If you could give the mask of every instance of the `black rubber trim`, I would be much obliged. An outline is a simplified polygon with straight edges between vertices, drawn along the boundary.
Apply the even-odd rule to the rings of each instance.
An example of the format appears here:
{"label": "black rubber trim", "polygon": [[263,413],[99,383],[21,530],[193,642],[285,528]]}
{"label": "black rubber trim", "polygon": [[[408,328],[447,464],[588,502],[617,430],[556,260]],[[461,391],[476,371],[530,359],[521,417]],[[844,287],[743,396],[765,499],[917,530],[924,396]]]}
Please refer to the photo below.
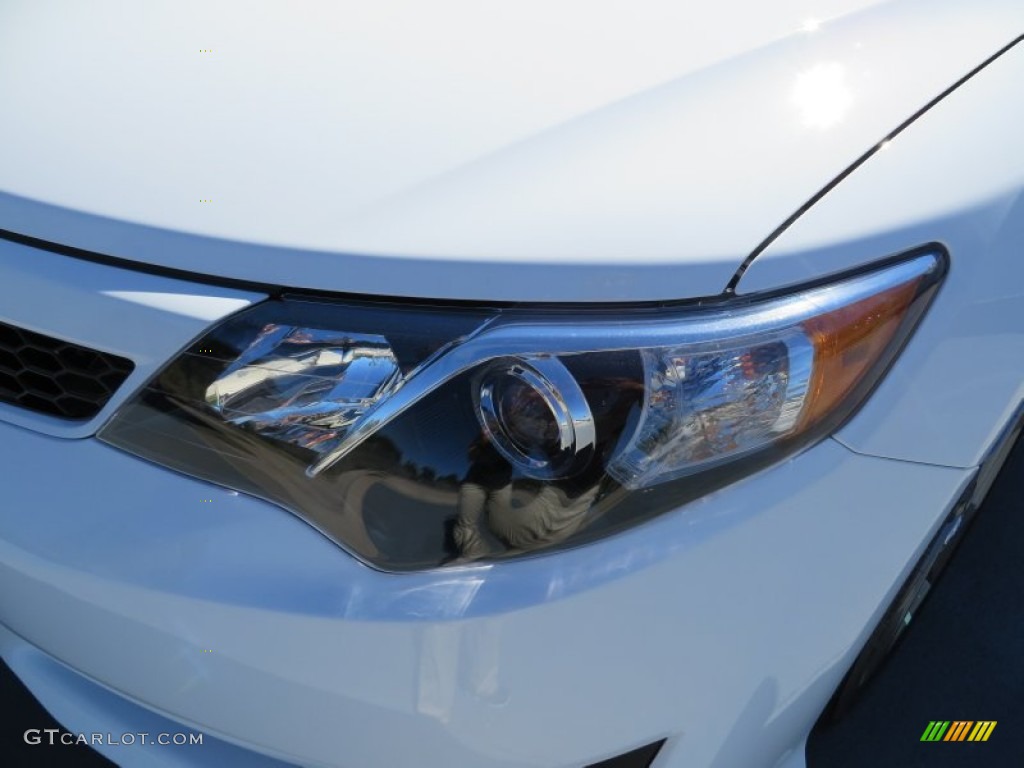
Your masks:
{"label": "black rubber trim", "polygon": [[282,291],[280,286],[241,279],[222,277],[205,273],[196,273],[191,271],[106,255],[80,248],[57,243],[0,228],[0,239],[36,249],[81,260],[132,271],[191,282],[275,295]]}
{"label": "black rubber trim", "polygon": [[775,229],[746,257],[729,282],[722,293],[730,295],[735,294],[738,285],[744,274],[756,258],[765,250],[789,227],[835,187],[862,165],[885,145],[937,104],[983,69],[1023,40],[1024,35],[1020,35],[1004,46],[936,96],[915,112],[881,140],[863,154],[809,199]]}
{"label": "black rubber trim", "polygon": [[537,311],[560,310],[579,312],[593,311],[606,313],[634,309],[664,309],[679,310],[741,307],[748,304],[794,293],[870,272],[926,252],[940,253],[944,261],[943,271],[948,270],[949,255],[941,243],[931,242],[854,267],[797,284],[739,296],[724,292],[720,294],[676,300],[661,300],[642,302],[524,302],[456,300],[320,291],[221,277],[109,256],[0,229],[0,239],[72,258],[122,269],[196,283],[268,294],[268,298],[334,301],[341,303],[392,304],[456,309],[461,308],[527,309]]}
{"label": "black rubber trim", "polygon": [[113,256],[62,244],[0,228],[0,239],[28,247],[89,262],[126,270],[200,284],[267,294],[270,298],[279,298],[285,295],[328,301],[350,302],[354,301],[453,308],[496,308],[500,309],[524,307],[544,309],[569,309],[573,310],[649,308],[681,308],[697,307],[723,299],[725,294],[681,299],[617,302],[602,301],[588,302],[544,302],[452,299],[338,292],[286,286],[181,269]]}
{"label": "black rubber trim", "polygon": [[606,760],[591,764],[585,768],[649,768],[665,743],[664,739]]}

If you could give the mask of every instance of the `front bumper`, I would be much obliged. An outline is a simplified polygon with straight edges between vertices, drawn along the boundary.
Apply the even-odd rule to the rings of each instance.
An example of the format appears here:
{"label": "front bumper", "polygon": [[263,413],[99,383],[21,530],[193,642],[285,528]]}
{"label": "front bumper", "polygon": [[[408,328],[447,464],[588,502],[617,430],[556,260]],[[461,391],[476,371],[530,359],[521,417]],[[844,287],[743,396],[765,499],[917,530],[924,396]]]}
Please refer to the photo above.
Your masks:
{"label": "front bumper", "polygon": [[858,456],[833,441],[623,535],[575,550],[499,565],[402,575],[380,573],[361,565],[293,516],[271,505],[164,470],[92,440],[66,440],[0,424],[5,509],[0,524],[0,622],[30,645],[146,708],[252,750],[306,765],[579,766],[667,737],[656,765],[773,765],[804,738],[870,630],[972,472]]}

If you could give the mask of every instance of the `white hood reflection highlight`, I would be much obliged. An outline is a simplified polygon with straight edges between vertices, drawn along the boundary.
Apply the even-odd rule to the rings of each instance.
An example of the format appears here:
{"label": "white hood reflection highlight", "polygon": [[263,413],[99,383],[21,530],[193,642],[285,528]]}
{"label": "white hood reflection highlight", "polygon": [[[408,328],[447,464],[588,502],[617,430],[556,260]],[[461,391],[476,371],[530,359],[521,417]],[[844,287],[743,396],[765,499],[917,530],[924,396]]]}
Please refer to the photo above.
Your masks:
{"label": "white hood reflection highlight", "polygon": [[838,62],[824,62],[814,66],[798,75],[791,91],[791,103],[797,108],[801,124],[809,128],[823,130],[833,127],[845,119],[854,100],[853,90],[848,86],[846,66]]}
{"label": "white hood reflection highlight", "polygon": [[[384,590],[364,589],[358,583],[352,584],[344,601],[343,617],[355,619],[380,618],[392,615],[400,615],[406,620],[426,619],[431,620],[459,619],[473,614],[472,607],[478,592],[487,580],[492,563],[461,568],[445,569],[443,578],[437,579],[441,571],[430,572],[422,577],[391,574],[397,579]],[[408,582],[408,587],[399,588],[398,579]]]}
{"label": "white hood reflection highlight", "polygon": [[418,674],[416,698],[416,711],[446,724],[452,721],[460,698],[468,696],[476,704],[500,707],[509,702],[509,688],[503,681],[501,667],[501,626],[494,622],[475,623],[439,623],[426,625],[419,634],[418,651]]}
{"label": "white hood reflection highlight", "polygon": [[213,295],[208,296],[196,295],[192,292],[170,292],[127,290],[101,290],[101,294],[109,297],[139,305],[163,312],[168,312],[183,316],[212,322],[220,319],[229,313],[240,310],[250,304],[246,299],[225,297]]}

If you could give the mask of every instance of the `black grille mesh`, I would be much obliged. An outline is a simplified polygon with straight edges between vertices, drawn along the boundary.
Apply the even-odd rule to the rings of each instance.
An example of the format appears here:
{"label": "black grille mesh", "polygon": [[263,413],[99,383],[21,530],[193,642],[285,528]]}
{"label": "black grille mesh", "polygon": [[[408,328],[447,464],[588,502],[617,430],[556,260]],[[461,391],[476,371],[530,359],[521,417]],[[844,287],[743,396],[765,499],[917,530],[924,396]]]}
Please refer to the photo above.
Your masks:
{"label": "black grille mesh", "polygon": [[128,359],[97,351],[0,322],[0,401],[9,403],[39,412],[71,419],[87,419],[96,415],[133,370],[133,363]]}

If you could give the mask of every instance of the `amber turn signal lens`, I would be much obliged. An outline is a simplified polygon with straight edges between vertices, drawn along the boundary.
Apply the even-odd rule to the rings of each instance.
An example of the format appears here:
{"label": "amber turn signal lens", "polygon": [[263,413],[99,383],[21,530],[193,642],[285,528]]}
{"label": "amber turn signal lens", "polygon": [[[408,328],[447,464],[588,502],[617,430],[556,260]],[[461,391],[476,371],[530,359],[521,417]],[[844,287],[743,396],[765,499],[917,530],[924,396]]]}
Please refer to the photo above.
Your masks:
{"label": "amber turn signal lens", "polygon": [[877,365],[890,348],[918,295],[922,277],[914,279],[826,314],[808,319],[803,326],[814,347],[814,361],[807,400],[799,421],[799,431],[810,427],[835,409]]}

